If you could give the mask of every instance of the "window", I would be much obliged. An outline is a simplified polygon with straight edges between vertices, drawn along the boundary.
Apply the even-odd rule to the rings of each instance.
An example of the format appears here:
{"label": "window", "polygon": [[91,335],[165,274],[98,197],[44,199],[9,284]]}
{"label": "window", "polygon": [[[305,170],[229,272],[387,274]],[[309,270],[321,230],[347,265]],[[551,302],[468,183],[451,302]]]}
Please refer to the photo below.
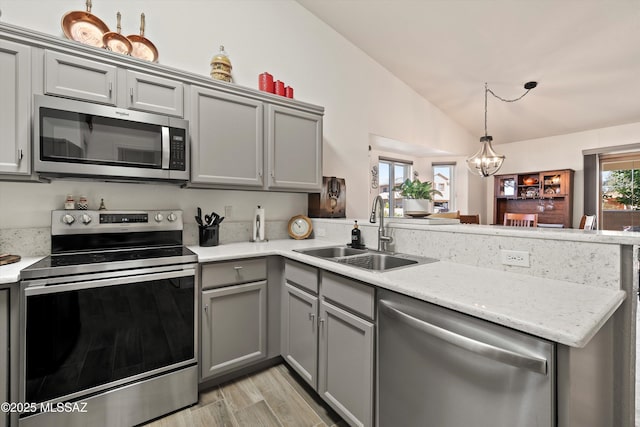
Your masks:
{"label": "window", "polygon": [[403,206],[402,197],[399,192],[393,191],[393,187],[397,186],[407,179],[411,179],[412,167],[412,162],[391,159],[379,158],[379,183],[378,190],[380,195],[385,201],[385,216],[403,217]]}
{"label": "window", "polygon": [[603,230],[617,230],[640,231],[640,153],[600,155],[600,225]]}
{"label": "window", "polygon": [[434,194],[434,212],[446,212],[455,210],[455,202],[454,179],[455,163],[433,163],[433,188],[441,192],[443,195]]}

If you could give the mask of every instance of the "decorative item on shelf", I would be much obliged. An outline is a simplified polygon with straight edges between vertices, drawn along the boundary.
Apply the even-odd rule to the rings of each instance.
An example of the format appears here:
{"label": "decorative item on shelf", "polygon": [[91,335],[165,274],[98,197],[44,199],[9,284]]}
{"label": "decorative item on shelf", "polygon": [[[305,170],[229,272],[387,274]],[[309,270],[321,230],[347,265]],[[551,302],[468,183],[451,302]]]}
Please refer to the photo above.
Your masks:
{"label": "decorative item on shelf", "polygon": [[273,77],[270,73],[266,72],[265,72],[259,75],[259,90],[270,93],[274,93],[274,82]]}
{"label": "decorative item on shelf", "polygon": [[290,86],[286,86],[285,89],[285,97],[289,98],[293,98],[294,93],[294,89]]}
{"label": "decorative item on shelf", "polygon": [[551,183],[554,184],[558,184],[560,183],[560,179],[561,179],[560,175],[556,175],[551,179]]}
{"label": "decorative item on shelf", "polygon": [[74,210],[75,208],[75,201],[73,195],[69,194],[68,196],[67,194],[64,204],[64,209],[67,210]]}
{"label": "decorative item on shelf", "polygon": [[213,79],[228,82],[232,81],[231,73],[232,67],[229,57],[225,50],[223,44],[220,47],[220,52],[213,57],[211,63],[212,70],[211,71],[211,76]]}
{"label": "decorative item on shelf", "polygon": [[528,177],[523,179],[523,183],[526,185],[533,185],[538,184],[538,179],[530,177]]}
{"label": "decorative item on shelf", "polygon": [[65,14],[62,19],[62,26],[63,32],[67,38],[85,44],[101,48],[103,47],[103,35],[110,31],[107,25],[95,15],[91,14],[92,0],[86,0],[86,11],[72,11]]}
{"label": "decorative item on shelf", "polygon": [[466,160],[469,170],[478,175],[485,177],[495,174],[501,167],[506,156],[497,154],[493,149],[491,143],[493,139],[487,132],[487,94],[490,93],[496,98],[504,102],[514,102],[523,98],[529,91],[537,86],[537,82],[527,82],[524,86],[526,92],[518,98],[509,100],[500,97],[488,88],[488,85],[485,81],[484,106],[484,136],[479,139],[482,145],[479,151]]}
{"label": "decorative item on shelf", "polygon": [[288,227],[288,232],[289,236],[296,240],[300,240],[308,238],[310,236],[313,229],[311,219],[305,215],[296,215],[289,220]]}
{"label": "decorative item on shelf", "polygon": [[378,165],[374,165],[372,166],[371,175],[371,188],[373,189],[377,189],[379,185],[378,178],[379,171],[378,170]]}
{"label": "decorative item on shelf", "polygon": [[128,35],[127,37],[132,45],[131,56],[152,62],[158,62],[158,51],[154,44],[151,41],[144,37],[146,21],[144,13],[141,13],[141,18],[140,35]]}
{"label": "decorative item on shelf", "polygon": [[108,32],[104,33],[103,38],[103,44],[105,48],[111,51],[122,54],[126,55],[130,55],[133,48],[131,41],[128,38],[121,34],[121,13],[118,11],[116,15],[117,21],[117,32]]}
{"label": "decorative item on shelf", "polygon": [[277,80],[274,84],[274,92],[276,95],[285,96],[285,85],[283,81]]}
{"label": "decorative item on shelf", "polygon": [[536,187],[529,187],[527,188],[526,189],[526,193],[525,193],[527,198],[537,198],[539,195],[539,189]]}
{"label": "decorative item on shelf", "polygon": [[323,177],[322,193],[312,193],[308,194],[308,214],[310,217],[323,218],[346,218],[346,186],[344,178],[330,177]]}
{"label": "decorative item on shelf", "polygon": [[401,184],[393,188],[393,191],[399,191],[401,196],[404,197],[404,202],[403,213],[408,216],[417,217],[428,215],[431,211],[431,206],[434,193],[443,196],[441,192],[433,188],[433,185],[431,181],[427,181],[421,182],[417,177],[413,180],[407,179]]}
{"label": "decorative item on shelf", "polygon": [[77,207],[78,210],[87,210],[88,208],[88,202],[86,197],[84,196],[80,196],[76,207]]}
{"label": "decorative item on shelf", "polygon": [[104,199],[101,198],[100,204],[99,206],[99,210],[106,210],[106,205],[105,207]]}

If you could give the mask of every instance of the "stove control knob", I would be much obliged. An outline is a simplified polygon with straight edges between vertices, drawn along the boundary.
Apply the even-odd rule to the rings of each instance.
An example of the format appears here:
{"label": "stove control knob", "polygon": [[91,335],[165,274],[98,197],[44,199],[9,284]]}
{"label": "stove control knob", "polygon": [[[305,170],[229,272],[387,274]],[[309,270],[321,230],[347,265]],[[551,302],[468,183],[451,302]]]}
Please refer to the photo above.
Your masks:
{"label": "stove control knob", "polygon": [[168,214],[167,218],[169,222],[173,222],[177,220],[177,215],[172,212]]}
{"label": "stove control knob", "polygon": [[154,217],[155,221],[159,223],[160,222],[164,219],[163,215],[160,213],[156,213]]}
{"label": "stove control knob", "polygon": [[74,216],[69,214],[64,214],[61,219],[64,224],[71,225],[75,222],[75,218]]}
{"label": "stove control knob", "polygon": [[82,214],[80,218],[82,223],[86,225],[88,225],[92,220],[91,216],[87,214]]}

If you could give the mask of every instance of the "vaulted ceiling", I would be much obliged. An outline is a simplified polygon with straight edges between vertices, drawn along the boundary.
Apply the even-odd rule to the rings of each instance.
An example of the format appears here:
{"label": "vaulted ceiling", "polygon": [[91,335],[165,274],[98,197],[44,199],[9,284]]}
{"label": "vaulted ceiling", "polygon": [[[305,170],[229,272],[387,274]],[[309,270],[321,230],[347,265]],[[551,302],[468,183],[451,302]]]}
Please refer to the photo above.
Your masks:
{"label": "vaulted ceiling", "polygon": [[540,85],[520,101],[513,103],[502,102],[490,96],[488,100],[488,132],[498,144],[631,123],[640,122],[640,0],[296,0],[304,7],[317,16],[473,134],[479,137],[484,134],[484,82],[502,98],[516,98],[524,92],[523,86],[526,81],[537,81]]}

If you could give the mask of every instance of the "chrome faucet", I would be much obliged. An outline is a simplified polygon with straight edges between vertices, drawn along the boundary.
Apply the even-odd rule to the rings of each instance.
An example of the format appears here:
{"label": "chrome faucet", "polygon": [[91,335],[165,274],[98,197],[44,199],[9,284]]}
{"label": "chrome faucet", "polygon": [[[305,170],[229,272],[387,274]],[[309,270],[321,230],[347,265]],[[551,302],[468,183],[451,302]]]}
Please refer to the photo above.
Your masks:
{"label": "chrome faucet", "polygon": [[384,235],[384,200],[379,194],[375,199],[373,203],[371,215],[369,219],[370,223],[376,223],[376,211],[379,206],[379,215],[380,221],[378,231],[378,251],[386,251],[386,245],[393,242],[393,237]]}

